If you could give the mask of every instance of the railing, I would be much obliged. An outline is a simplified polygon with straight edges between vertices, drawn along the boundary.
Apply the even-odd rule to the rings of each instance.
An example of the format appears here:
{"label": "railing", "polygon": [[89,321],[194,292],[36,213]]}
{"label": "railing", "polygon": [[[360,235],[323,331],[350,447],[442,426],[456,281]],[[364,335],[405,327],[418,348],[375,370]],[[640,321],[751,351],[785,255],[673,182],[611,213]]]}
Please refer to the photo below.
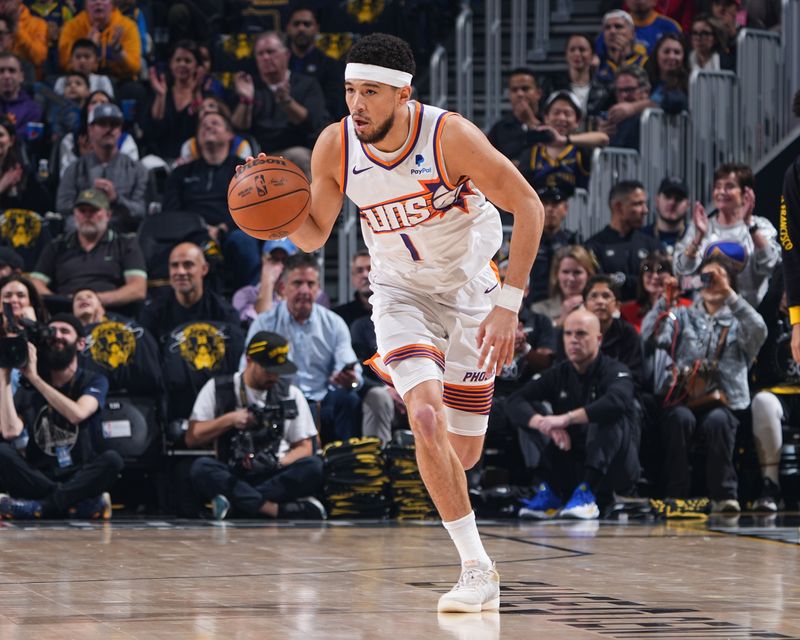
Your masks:
{"label": "railing", "polygon": [[632,179],[639,179],[640,173],[640,160],[638,151],[628,149],[607,147],[602,149],[595,149],[592,156],[592,169],[589,182],[588,213],[577,229],[585,239],[602,229],[608,222],[610,218],[607,201],[608,195],[612,186],[621,180]]}
{"label": "railing", "polygon": [[[341,214],[341,221],[337,235],[338,249],[337,289],[338,301],[341,304],[349,301],[354,293],[350,276],[350,262],[357,249],[357,244],[359,233],[359,218],[358,211],[355,205],[349,198],[345,198],[345,202]],[[323,268],[320,273],[325,273]]]}
{"label": "railing", "polygon": [[527,0],[511,0],[510,44],[511,48],[510,55],[512,68],[523,66],[527,61]]}
{"label": "railing", "polygon": [[472,121],[473,115],[473,75],[474,71],[473,46],[473,14],[468,5],[464,5],[456,23],[456,109],[461,114]]}
{"label": "railing", "polygon": [[448,70],[447,66],[448,62],[447,51],[442,45],[438,45],[431,56],[429,68],[430,70],[430,99],[432,105],[444,109],[448,107]]}
{"label": "railing", "polygon": [[[782,27],[782,37],[783,57],[785,64],[785,72],[788,84],[787,88],[788,92],[787,101],[791,99],[800,88],[800,0],[783,0]],[[793,119],[794,124],[798,124],[798,119]]]}
{"label": "railing", "polygon": [[501,42],[502,35],[501,0],[485,0],[485,96],[486,104],[484,116],[484,131],[488,130],[501,115],[500,103],[502,95]]}
{"label": "railing", "polygon": [[550,4],[549,0],[535,0],[534,15],[533,46],[527,57],[533,61],[541,61],[546,59],[549,48],[550,26]]}
{"label": "railing", "polygon": [[578,231],[581,239],[586,240],[591,234],[586,235],[584,227],[589,228],[587,223],[590,219],[589,198],[588,190],[582,189],[576,189],[572,198],[570,198],[568,212],[565,221],[565,228]]}
{"label": "railing", "polygon": [[741,133],[738,160],[753,166],[782,139],[786,132],[788,108],[786,94],[786,80],[784,73],[783,54],[780,37],[775,32],[743,28],[737,36],[737,75],[740,83]]}
{"label": "railing", "polygon": [[687,175],[690,128],[690,118],[687,112],[669,116],[659,109],[646,109],[641,116],[640,141],[640,178],[646,187],[649,198],[654,198],[661,181],[668,176],[676,176],[685,181]]}
{"label": "railing", "polygon": [[739,84],[736,75],[730,71],[695,71],[691,73],[689,94],[691,119],[691,130],[686,180],[689,184],[691,198],[706,201],[709,195],[708,191],[715,168],[724,162],[738,161],[740,144]]}

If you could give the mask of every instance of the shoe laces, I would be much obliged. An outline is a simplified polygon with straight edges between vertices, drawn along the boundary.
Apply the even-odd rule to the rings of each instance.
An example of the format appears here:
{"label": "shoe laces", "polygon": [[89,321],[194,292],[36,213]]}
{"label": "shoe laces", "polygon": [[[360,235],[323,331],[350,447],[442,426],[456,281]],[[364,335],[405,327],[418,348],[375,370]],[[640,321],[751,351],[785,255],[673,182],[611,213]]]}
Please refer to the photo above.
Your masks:
{"label": "shoe laces", "polygon": [[463,568],[461,575],[453,590],[460,590],[473,589],[488,584],[490,571],[476,567],[474,568]]}

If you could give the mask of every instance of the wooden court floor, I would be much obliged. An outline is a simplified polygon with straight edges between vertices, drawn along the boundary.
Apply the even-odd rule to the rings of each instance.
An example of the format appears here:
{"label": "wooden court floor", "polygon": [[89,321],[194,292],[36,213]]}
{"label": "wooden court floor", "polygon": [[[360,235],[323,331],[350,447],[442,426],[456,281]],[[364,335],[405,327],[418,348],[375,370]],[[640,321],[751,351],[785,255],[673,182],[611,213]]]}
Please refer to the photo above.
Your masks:
{"label": "wooden court floor", "polygon": [[413,524],[336,522],[317,523],[203,522],[142,520],[105,523],[62,522],[34,524],[0,523],[0,640],[171,638],[381,639],[454,638],[461,640],[626,638],[637,639],[800,638],[800,516],[759,519],[744,515],[736,521],[621,523],[520,523],[513,521],[481,522],[481,530],[489,552],[497,561],[502,581],[501,613],[436,615],[436,598],[457,579],[456,555],[446,533],[438,523]]}

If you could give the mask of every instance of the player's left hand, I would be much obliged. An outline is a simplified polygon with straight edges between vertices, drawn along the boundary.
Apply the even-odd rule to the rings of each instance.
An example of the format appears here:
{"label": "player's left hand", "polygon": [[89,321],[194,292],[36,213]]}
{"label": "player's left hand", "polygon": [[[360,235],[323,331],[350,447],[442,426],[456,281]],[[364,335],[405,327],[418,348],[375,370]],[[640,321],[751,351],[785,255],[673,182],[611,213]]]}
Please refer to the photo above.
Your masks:
{"label": "player's left hand", "polygon": [[515,335],[518,322],[518,314],[506,308],[495,306],[479,326],[477,337],[477,346],[481,349],[478,364],[478,368],[486,371],[486,375],[500,375],[503,366],[511,364],[513,359]]}

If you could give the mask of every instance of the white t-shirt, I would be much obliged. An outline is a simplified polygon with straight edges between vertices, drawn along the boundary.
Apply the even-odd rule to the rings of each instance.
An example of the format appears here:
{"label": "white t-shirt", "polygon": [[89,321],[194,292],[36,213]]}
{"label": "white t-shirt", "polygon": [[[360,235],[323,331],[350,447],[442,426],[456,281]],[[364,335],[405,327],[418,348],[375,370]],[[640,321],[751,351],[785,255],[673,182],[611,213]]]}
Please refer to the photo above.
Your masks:
{"label": "white t-shirt", "polygon": [[[298,416],[285,422],[283,436],[278,453],[279,457],[285,454],[290,449],[289,445],[317,435],[317,430],[308,404],[300,389],[293,385],[289,386],[289,399],[296,401]],[[194,404],[190,421],[208,421],[216,418],[216,389],[214,379],[210,379],[202,388]],[[248,404],[263,406],[268,392],[255,390],[245,386],[245,392]],[[236,409],[241,409],[240,391],[242,372],[236,372],[234,376],[234,393],[236,400]]]}

